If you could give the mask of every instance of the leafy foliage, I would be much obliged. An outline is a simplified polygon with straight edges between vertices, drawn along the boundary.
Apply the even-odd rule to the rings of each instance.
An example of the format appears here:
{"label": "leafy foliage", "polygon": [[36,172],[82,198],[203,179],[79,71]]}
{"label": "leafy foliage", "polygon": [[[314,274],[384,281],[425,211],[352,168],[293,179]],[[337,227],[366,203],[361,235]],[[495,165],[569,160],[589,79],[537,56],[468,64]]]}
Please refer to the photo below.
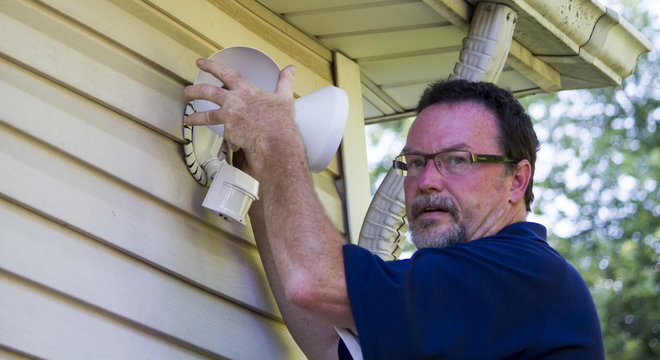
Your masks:
{"label": "leafy foliage", "polygon": [[374,194],[383,178],[391,168],[394,157],[400,153],[403,148],[409,128],[415,118],[407,118],[400,121],[391,121],[369,126],[366,130],[367,142],[370,152],[369,167],[371,183],[371,193]]}
{"label": "leafy foliage", "polygon": [[[615,359],[641,359],[660,358],[660,192],[657,185],[660,174],[660,133],[657,129],[660,118],[660,82],[656,76],[660,63],[656,52],[640,57],[635,73],[623,81],[620,87],[565,92],[528,99],[530,112],[537,121],[538,132],[544,135],[543,143],[553,155],[545,158],[553,164],[542,178],[537,177],[535,212],[552,220],[551,239],[553,246],[578,268],[592,291],[601,320],[607,357]],[[635,13],[639,2],[629,2],[624,17],[628,19],[650,39],[657,38],[658,30],[653,27],[648,13]]]}
{"label": "leafy foliage", "polygon": [[[660,59],[656,50],[640,57],[635,73],[624,80],[621,86],[590,90],[566,91],[555,94],[533,96],[523,100],[533,118],[542,146],[537,163],[535,186],[536,199],[531,217],[549,226],[549,240],[581,273],[591,290],[601,319],[607,358],[616,359],[660,359],[660,188],[660,133],[657,126],[660,121]],[[621,0],[620,14],[655,44],[659,44],[658,21],[642,10],[644,5],[650,6],[655,1]],[[408,123],[398,122],[376,130],[370,129],[371,142],[391,132],[407,133]],[[389,168],[392,155],[400,150],[404,139],[392,147],[398,147],[378,166],[372,170],[372,180],[382,176]]]}

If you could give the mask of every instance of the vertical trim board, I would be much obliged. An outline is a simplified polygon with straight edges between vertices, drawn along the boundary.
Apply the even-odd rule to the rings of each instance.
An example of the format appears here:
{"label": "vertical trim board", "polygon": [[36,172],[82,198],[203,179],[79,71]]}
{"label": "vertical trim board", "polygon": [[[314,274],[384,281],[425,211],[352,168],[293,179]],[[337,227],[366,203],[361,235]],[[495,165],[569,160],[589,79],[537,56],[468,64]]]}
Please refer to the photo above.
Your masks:
{"label": "vertical trim board", "polygon": [[335,53],[335,62],[337,77],[337,85],[347,91],[349,99],[349,118],[342,142],[341,149],[345,187],[345,191],[348,231],[352,242],[357,243],[362,223],[371,199],[370,187],[366,153],[366,137],[364,127],[364,121],[362,105],[362,96],[359,67],[356,63],[339,53]]}
{"label": "vertical trim board", "polygon": [[333,224],[341,233],[345,234],[347,230],[344,225],[343,206],[336,186],[332,174],[328,171],[324,171],[323,173],[317,174],[312,173],[312,179],[315,187],[315,191],[324,209],[326,214],[330,219]]}

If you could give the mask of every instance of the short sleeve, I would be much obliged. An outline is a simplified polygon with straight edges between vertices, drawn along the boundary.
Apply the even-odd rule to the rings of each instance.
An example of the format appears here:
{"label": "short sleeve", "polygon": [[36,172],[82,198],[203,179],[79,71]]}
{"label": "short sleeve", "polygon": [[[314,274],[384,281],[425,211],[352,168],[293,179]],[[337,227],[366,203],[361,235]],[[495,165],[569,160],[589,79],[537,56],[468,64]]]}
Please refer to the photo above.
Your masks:
{"label": "short sleeve", "polygon": [[[569,349],[588,348],[602,340],[598,331],[598,319],[589,293],[578,274],[569,278],[560,275],[573,268],[542,239],[526,229],[526,224],[511,228],[504,235],[480,239],[443,248],[418,250],[410,260],[384,261],[361,247],[349,244],[344,246],[344,258],[347,287],[364,359],[441,358],[534,358],[559,348]],[[568,324],[576,324],[575,318],[582,316],[572,337],[560,337],[558,341],[549,341],[556,324],[569,320]],[[566,301],[558,304],[555,299],[567,298],[565,292],[580,291],[579,302]],[[580,324],[595,324],[595,330]]]}

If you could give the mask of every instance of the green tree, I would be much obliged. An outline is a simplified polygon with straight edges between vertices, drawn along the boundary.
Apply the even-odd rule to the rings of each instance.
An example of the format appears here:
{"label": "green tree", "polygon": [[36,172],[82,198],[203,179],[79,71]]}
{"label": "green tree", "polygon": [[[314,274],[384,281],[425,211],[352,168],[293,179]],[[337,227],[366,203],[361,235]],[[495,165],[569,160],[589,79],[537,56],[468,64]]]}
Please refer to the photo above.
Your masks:
{"label": "green tree", "polygon": [[[550,148],[545,159],[552,165],[537,178],[535,212],[551,222],[550,240],[555,248],[577,267],[592,291],[601,320],[607,357],[613,359],[660,359],[660,192],[657,185],[660,174],[660,133],[657,128],[660,117],[660,82],[656,75],[660,68],[657,51],[640,57],[635,73],[624,80],[620,87],[563,92],[552,95],[537,96],[525,100],[535,121],[543,146]],[[648,13],[640,12],[640,1],[626,1],[622,16],[630,21],[650,39],[658,39],[658,31]]]}
{"label": "green tree", "polygon": [[[580,270],[592,292],[600,317],[608,359],[660,359],[660,188],[660,133],[657,129],[660,118],[660,60],[657,47],[660,43],[659,20],[647,12],[656,0],[610,0],[610,6],[617,6],[618,13],[654,43],[654,51],[640,57],[634,74],[624,80],[621,86],[590,90],[564,91],[556,94],[540,95],[522,99],[533,118],[542,144],[535,179],[535,202],[531,220],[538,220],[549,227],[549,242]],[[380,179],[391,165],[391,159],[402,147],[410,124],[410,120],[376,125],[368,127],[368,142],[374,146],[381,140],[380,161],[371,161],[372,189],[376,189]]]}
{"label": "green tree", "polygon": [[368,153],[369,159],[369,168],[371,183],[371,195],[375,193],[383,178],[389,170],[392,165],[392,161],[397,154],[403,149],[408,130],[414,118],[408,118],[398,121],[390,121],[371,125],[366,128],[367,144],[370,150]]}

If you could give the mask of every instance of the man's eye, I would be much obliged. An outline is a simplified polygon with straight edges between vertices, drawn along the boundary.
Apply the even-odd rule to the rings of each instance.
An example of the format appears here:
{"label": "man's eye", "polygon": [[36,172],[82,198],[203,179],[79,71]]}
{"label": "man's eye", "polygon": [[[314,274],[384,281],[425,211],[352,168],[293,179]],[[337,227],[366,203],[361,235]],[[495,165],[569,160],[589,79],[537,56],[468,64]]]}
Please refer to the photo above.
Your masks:
{"label": "man's eye", "polygon": [[464,157],[456,156],[452,156],[447,159],[449,164],[454,166],[461,165],[462,165],[468,162],[466,158]]}
{"label": "man's eye", "polygon": [[407,164],[409,168],[422,168],[425,166],[425,162],[424,159],[420,159],[411,159],[407,161]]}

